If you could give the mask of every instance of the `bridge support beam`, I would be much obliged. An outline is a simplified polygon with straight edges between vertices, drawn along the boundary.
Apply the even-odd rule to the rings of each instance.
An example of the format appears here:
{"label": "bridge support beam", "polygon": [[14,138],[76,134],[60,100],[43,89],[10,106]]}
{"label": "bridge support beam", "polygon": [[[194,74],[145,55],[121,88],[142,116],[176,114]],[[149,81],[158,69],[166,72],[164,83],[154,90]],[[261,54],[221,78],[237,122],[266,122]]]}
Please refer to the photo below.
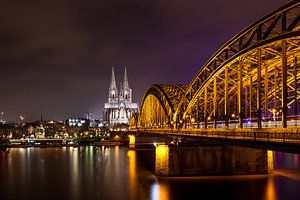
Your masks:
{"label": "bridge support beam", "polygon": [[264,84],[264,101],[265,99],[264,106],[264,115],[265,121],[268,117],[268,92],[269,94],[268,89],[268,65],[265,65]]}
{"label": "bridge support beam", "polygon": [[207,123],[208,119],[207,112],[207,86],[203,86],[205,87],[204,90],[204,124],[206,130],[207,128]]}
{"label": "bridge support beam", "polygon": [[295,89],[294,94],[294,115],[296,116],[298,111],[296,110],[298,110],[297,95],[298,92],[297,87],[298,82],[297,79],[297,57],[294,57],[294,78],[295,86],[294,84]]}
{"label": "bridge support beam", "polygon": [[239,123],[239,128],[243,128],[243,118],[242,101],[242,91],[243,87],[242,76],[242,69],[243,65],[242,60],[241,58],[238,65],[238,84],[239,82],[238,87],[238,107]]}
{"label": "bridge support beam", "polygon": [[217,77],[215,77],[214,80],[214,95],[213,99],[214,115],[214,128],[217,128]]}
{"label": "bridge support beam", "polygon": [[252,83],[253,85],[252,76],[252,66],[250,63],[249,70],[249,80],[250,78],[249,82],[250,80],[249,89],[249,115],[251,126],[252,128],[252,104],[253,100],[252,102],[253,94],[253,88]]}
{"label": "bridge support beam", "polygon": [[257,120],[258,128],[260,129],[262,127],[261,110],[261,67],[262,63],[261,52],[261,48],[259,48],[257,52],[257,61],[258,59],[257,68]]}
{"label": "bridge support beam", "polygon": [[225,92],[224,90],[225,94],[225,127],[226,129],[229,128],[229,106],[228,91],[228,83],[229,79],[228,72],[228,67],[226,64],[225,69]]}
{"label": "bridge support beam", "polygon": [[282,64],[282,127],[285,128],[287,127],[287,63],[286,46],[286,40],[282,40],[282,50],[281,54]]}
{"label": "bridge support beam", "polygon": [[199,129],[199,97],[197,97],[197,100],[196,105],[197,103],[196,108],[196,119],[197,127],[195,128]]}

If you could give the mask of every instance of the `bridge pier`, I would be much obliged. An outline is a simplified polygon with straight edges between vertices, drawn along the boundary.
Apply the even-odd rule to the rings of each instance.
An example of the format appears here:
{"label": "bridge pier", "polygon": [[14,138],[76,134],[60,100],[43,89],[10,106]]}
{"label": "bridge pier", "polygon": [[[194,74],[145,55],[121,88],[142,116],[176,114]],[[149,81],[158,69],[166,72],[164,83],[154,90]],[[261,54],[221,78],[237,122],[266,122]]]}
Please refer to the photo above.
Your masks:
{"label": "bridge pier", "polygon": [[267,174],[272,173],[273,167],[273,151],[259,150],[250,148],[231,146],[227,145],[219,146],[169,146],[165,144],[157,144],[155,150],[155,176],[182,176],[205,175],[239,175],[262,174]]}
{"label": "bridge pier", "polygon": [[128,135],[129,139],[129,148],[131,149],[135,149],[135,135]]}
{"label": "bridge pier", "polygon": [[169,176],[169,146],[165,144],[157,144],[155,148],[155,175],[160,176]]}

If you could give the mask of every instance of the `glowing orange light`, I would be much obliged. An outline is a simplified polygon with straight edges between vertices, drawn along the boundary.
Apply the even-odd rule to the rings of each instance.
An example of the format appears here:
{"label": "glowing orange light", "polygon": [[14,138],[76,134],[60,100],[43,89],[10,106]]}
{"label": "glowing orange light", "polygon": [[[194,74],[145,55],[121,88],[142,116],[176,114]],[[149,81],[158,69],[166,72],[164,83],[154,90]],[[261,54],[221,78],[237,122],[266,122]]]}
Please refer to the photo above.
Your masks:
{"label": "glowing orange light", "polygon": [[129,135],[129,145],[135,145],[135,136],[133,135]]}
{"label": "glowing orange light", "polygon": [[169,174],[169,149],[168,145],[158,144],[156,145],[155,164],[155,173],[156,175],[160,175],[165,176]]}

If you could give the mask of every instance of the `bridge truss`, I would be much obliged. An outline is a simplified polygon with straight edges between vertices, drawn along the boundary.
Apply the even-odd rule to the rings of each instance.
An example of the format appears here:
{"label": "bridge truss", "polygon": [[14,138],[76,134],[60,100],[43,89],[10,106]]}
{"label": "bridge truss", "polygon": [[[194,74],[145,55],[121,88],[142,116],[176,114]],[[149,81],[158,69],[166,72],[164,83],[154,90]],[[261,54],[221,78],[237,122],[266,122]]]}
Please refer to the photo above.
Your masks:
{"label": "bridge truss", "polygon": [[141,106],[140,112],[134,121],[137,127],[206,128],[224,128],[237,127],[241,128],[250,127],[260,128],[277,126],[285,128],[291,126],[297,126],[299,109],[300,47],[300,1],[292,1],[269,14],[243,30],[222,46],[208,61],[200,70],[188,86],[176,85],[152,85],[146,91]]}

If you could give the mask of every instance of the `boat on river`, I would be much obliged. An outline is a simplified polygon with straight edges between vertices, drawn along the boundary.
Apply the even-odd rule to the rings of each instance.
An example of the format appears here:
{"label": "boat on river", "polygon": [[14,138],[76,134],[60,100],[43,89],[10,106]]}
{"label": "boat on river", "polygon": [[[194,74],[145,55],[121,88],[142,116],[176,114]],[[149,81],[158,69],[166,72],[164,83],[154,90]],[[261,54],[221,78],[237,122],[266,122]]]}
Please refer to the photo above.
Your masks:
{"label": "boat on river", "polygon": [[94,142],[95,147],[96,146],[113,146],[122,145],[123,143],[119,141],[115,141],[105,140],[100,140],[102,141]]}
{"label": "boat on river", "polygon": [[3,150],[4,150],[9,147],[10,143],[9,139],[1,138],[0,139],[0,149]]}

